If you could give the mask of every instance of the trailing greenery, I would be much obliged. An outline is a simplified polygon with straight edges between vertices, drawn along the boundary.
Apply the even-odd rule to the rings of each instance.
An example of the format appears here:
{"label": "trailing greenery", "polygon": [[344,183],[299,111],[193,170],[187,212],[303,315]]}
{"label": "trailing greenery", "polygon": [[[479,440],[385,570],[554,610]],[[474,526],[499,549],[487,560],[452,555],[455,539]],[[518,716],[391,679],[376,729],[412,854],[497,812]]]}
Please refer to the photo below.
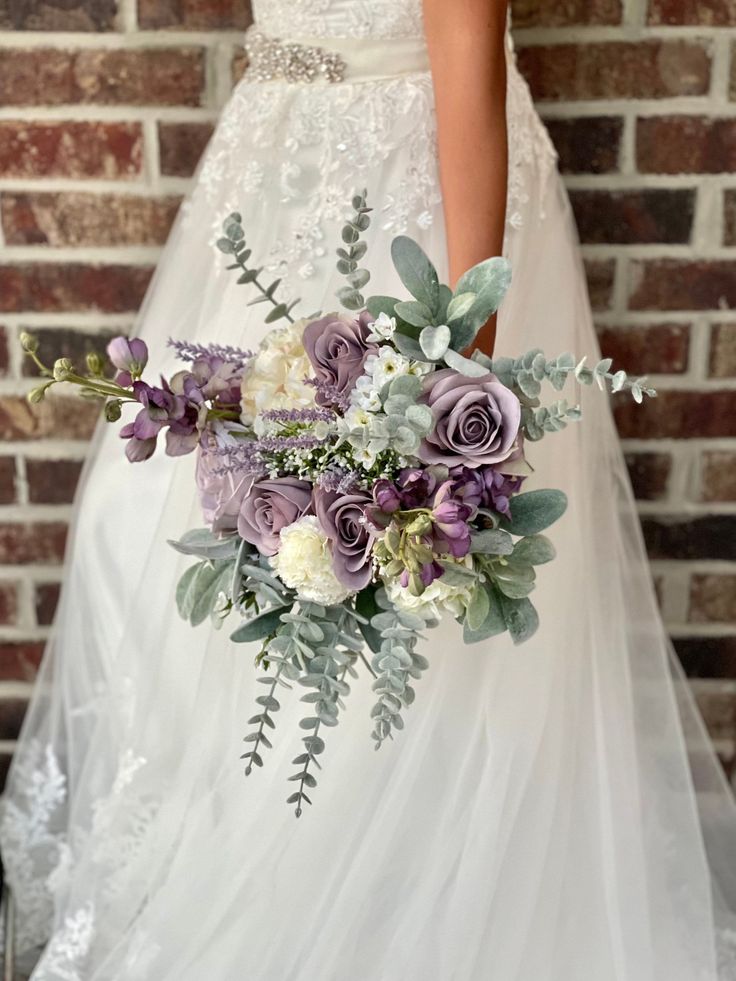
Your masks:
{"label": "trailing greenery", "polygon": [[366,189],[352,199],[353,215],[344,226],[342,230],[342,239],[344,246],[337,249],[338,260],[337,265],[338,272],[346,277],[348,285],[337,292],[337,297],[345,308],[351,311],[359,311],[365,307],[365,299],[361,291],[370,280],[370,271],[360,267],[359,262],[367,254],[368,245],[360,237],[370,226],[370,213],[372,209],[367,207],[367,191]]}

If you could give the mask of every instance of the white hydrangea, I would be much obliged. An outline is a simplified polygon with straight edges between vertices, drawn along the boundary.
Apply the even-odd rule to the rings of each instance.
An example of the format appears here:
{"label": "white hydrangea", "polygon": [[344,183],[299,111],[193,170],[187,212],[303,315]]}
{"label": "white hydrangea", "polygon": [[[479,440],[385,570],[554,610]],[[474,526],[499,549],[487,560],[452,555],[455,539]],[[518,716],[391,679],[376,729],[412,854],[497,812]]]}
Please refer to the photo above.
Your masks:
{"label": "white hydrangea", "polygon": [[279,551],[271,560],[272,567],[285,584],[296,591],[301,599],[328,606],[340,604],[351,594],[337,578],[334,572],[327,537],[315,516],[307,515],[281,530]]}
{"label": "white hydrangea", "polygon": [[258,413],[266,409],[294,409],[314,406],[315,388],[304,383],[304,378],[314,373],[303,346],[302,335],[308,320],[301,320],[287,326],[273,330],[266,335],[255,356],[248,365],[241,386],[242,419],[244,423],[252,425]]}
{"label": "white hydrangea", "polygon": [[[461,586],[447,585],[442,576],[429,585],[421,596],[415,596],[406,588],[401,586],[398,579],[392,579],[386,585],[387,596],[395,606],[417,614],[428,620],[432,619],[441,620],[446,612],[457,618],[464,615],[476,580],[468,578],[467,585]],[[472,568],[472,560],[467,559],[462,564]]]}

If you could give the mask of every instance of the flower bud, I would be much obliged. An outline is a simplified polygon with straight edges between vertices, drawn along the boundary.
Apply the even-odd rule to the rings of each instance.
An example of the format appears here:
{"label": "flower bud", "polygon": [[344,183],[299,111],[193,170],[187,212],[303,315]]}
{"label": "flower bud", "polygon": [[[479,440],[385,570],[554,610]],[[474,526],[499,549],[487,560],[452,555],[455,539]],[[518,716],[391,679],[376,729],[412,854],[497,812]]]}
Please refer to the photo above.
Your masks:
{"label": "flower bud", "polygon": [[103,373],[104,365],[103,359],[95,352],[89,352],[86,357],[86,363],[88,371],[93,375],[100,375]]}
{"label": "flower bud", "polygon": [[116,422],[121,418],[122,410],[122,405],[121,401],[117,399],[106,401],[104,408],[105,419],[109,422]]}
{"label": "flower bud", "polygon": [[107,354],[113,365],[120,371],[128,374],[134,381],[140,377],[146,366],[148,359],[148,350],[144,341],[140,339],[128,339],[122,336],[113,339],[107,346]]}
{"label": "flower bud", "polygon": [[38,348],[38,341],[34,336],[25,331],[20,333],[20,343],[22,348],[26,353],[33,354],[37,352]]}
{"label": "flower bud", "polygon": [[26,397],[28,402],[33,405],[40,403],[45,397],[46,392],[53,382],[45,382],[30,391]]}
{"label": "flower bud", "polygon": [[425,513],[419,515],[407,526],[406,531],[408,535],[417,536],[422,536],[429,533],[432,529],[432,521],[430,515]]}
{"label": "flower bud", "polygon": [[73,364],[69,358],[58,358],[54,364],[53,372],[54,378],[57,382],[62,382],[68,379],[69,375],[73,374],[74,368]]}

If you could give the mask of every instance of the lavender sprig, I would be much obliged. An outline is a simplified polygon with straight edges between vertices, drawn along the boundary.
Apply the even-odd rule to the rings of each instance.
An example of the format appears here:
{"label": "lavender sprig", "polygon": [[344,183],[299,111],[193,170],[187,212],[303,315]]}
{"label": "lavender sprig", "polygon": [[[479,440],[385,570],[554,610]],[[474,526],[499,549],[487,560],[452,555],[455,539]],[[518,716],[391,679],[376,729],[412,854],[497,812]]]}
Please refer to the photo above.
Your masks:
{"label": "lavender sprig", "polygon": [[217,357],[238,367],[244,367],[247,362],[254,357],[254,352],[231,346],[226,346],[215,344],[204,345],[192,342],[170,338],[167,345],[176,350],[178,358],[184,361],[191,362],[210,357]]}
{"label": "lavender sprig", "polygon": [[350,406],[350,397],[348,393],[343,392],[336,386],[326,382],[314,378],[304,377],[304,383],[315,388],[318,395],[322,397],[324,401],[328,402],[341,412],[345,412]]}
{"label": "lavender sprig", "polygon": [[331,423],[334,419],[334,413],[328,409],[302,408],[297,409],[276,409],[266,410],[260,413],[261,417],[264,421],[288,423],[311,423],[323,421]]}

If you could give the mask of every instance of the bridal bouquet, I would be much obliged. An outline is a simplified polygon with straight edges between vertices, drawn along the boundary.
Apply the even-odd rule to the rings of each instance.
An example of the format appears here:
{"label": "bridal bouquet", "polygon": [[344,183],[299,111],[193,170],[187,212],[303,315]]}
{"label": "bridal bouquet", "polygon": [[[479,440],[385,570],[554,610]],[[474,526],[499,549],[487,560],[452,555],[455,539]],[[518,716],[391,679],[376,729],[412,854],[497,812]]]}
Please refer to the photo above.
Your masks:
{"label": "bridal bouquet", "polygon": [[563,400],[541,405],[542,385],[560,391],[571,375],[581,383],[630,390],[636,400],[655,393],[604,360],[591,367],[565,353],[549,361],[538,349],[515,359],[464,355],[502,299],[511,279],[508,262],[498,257],[479,264],[462,277],[454,291],[441,284],[430,260],[412,240],[400,236],[391,245],[395,267],[412,300],[361,294],[371,275],[360,264],[368,249],[361,237],[370,221],[365,195],[358,195],[338,253],[338,267],[347,284],[337,295],[348,313],[293,319],[293,306],[277,299],[278,282],[262,286],[260,270],[251,267],[240,215],[230,215],[218,244],[242,284],[250,284],[269,309],[266,323],[287,322],[273,329],[256,351],[171,341],[187,367],[156,385],[142,380],[149,354],[142,339],[115,338],[107,349],[117,375],[107,379],[101,359],[92,354],[82,375],[64,358],[49,369],[39,361],[35,339],[24,334],[23,345],[45,377],[29,397],[37,402],[55,382],[72,382],[88,397],[104,398],[106,419],[117,422],[126,403],[138,403],[138,414],[120,430],[131,462],[149,459],[164,432],[168,455],[198,452],[196,477],[207,527],[189,532],[173,547],[199,560],[183,574],[176,596],[180,614],[195,626],[210,617],[218,626],[232,612],[241,620],[231,639],[259,643],[262,691],[246,737],[246,774],[263,765],[283,689],[304,688],[303,750],[294,760],[292,803],[299,816],[316,781],[325,730],[335,726],[361,662],[373,678],[372,734],[377,748],[404,725],[403,712],[415,699],[414,684],[430,665],[420,651],[422,634],[448,615],[461,622],[465,643],[476,643],[508,631],[515,644],[528,640],[539,624],[530,596],[535,587],[535,567],[554,558],[553,544],[541,533],[564,513],[567,498],[558,489],[522,491],[531,468],[526,458],[528,445],[580,418],[580,409]]}

